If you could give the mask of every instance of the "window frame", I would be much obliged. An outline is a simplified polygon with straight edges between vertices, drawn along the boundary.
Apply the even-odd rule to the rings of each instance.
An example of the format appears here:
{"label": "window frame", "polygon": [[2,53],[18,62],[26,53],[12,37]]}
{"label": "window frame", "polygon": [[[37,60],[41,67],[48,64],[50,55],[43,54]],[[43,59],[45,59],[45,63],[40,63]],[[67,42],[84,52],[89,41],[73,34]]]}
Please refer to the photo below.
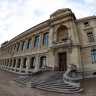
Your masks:
{"label": "window frame", "polygon": [[36,60],[36,58],[34,57],[32,58],[31,59],[31,64],[30,68],[33,69],[35,68]]}
{"label": "window frame", "polygon": [[39,35],[35,37],[34,46],[34,47],[38,47],[39,45]]}
{"label": "window frame", "polygon": [[85,21],[84,23],[84,27],[90,26],[88,21]]}
{"label": "window frame", "polygon": [[24,40],[22,44],[21,50],[24,50],[25,42]]}
{"label": "window frame", "polygon": [[91,50],[91,51],[92,63],[96,63],[96,49],[95,49]]}
{"label": "window frame", "polygon": [[[46,66],[46,56],[42,56],[41,58],[41,62],[40,67],[41,68],[44,66]],[[44,64],[43,65],[43,63],[44,63]]]}
{"label": "window frame", "polygon": [[93,32],[87,32],[87,35],[89,43],[91,43],[95,42],[95,41],[94,37]]}
{"label": "window frame", "polygon": [[31,37],[28,41],[27,45],[27,49],[31,48],[32,40],[32,39]]}
{"label": "window frame", "polygon": [[49,32],[45,32],[47,33],[44,33],[43,38],[43,45],[47,45],[49,42]]}
{"label": "window frame", "polygon": [[20,47],[20,43],[18,43],[17,51],[19,51]]}
{"label": "window frame", "polygon": [[27,66],[27,58],[24,58],[23,68],[26,68]]}
{"label": "window frame", "polygon": [[18,59],[18,66],[16,67],[20,68],[21,60],[22,59]]}

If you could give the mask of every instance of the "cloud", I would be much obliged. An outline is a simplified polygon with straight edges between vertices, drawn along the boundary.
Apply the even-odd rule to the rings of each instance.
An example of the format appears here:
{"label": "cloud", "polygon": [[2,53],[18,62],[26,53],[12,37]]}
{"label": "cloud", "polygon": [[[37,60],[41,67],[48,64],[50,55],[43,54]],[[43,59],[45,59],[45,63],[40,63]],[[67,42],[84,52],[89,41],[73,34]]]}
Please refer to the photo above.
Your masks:
{"label": "cloud", "polygon": [[22,32],[23,32],[31,27],[48,19],[49,19],[50,15],[51,14],[55,11],[59,9],[68,7],[68,8],[72,9],[72,10],[75,14],[77,18],[87,17],[85,16],[87,16],[96,14],[96,10],[95,12],[96,6],[95,7],[96,3],[96,0],[0,0],[0,43],[5,42],[3,41],[9,40],[16,36]]}

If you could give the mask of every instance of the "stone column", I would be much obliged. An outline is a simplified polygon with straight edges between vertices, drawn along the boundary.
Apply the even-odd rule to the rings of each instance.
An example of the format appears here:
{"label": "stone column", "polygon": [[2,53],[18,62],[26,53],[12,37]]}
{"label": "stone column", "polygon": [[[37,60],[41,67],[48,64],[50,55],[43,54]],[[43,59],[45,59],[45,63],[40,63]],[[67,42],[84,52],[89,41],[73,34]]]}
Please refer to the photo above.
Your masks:
{"label": "stone column", "polygon": [[11,70],[13,67],[14,61],[13,57],[12,59]]}
{"label": "stone column", "polygon": [[7,68],[8,66],[8,64],[9,62],[7,58],[6,63]]}
{"label": "stone column", "polygon": [[5,66],[4,59],[3,60],[3,66]]}
{"label": "stone column", "polygon": [[22,42],[20,42],[19,48],[18,52],[19,50],[19,54],[21,52]]}
{"label": "stone column", "polygon": [[18,42],[15,47],[14,52],[15,54],[17,52],[18,44]]}
{"label": "stone column", "polygon": [[36,58],[35,69],[36,72],[40,67],[40,60],[38,55]]}
{"label": "stone column", "polygon": [[25,58],[21,58],[20,66],[20,70],[19,71],[21,72],[23,67],[24,59]]}
{"label": "stone column", "polygon": [[27,61],[26,68],[27,70],[30,69],[30,57],[27,57]]}
{"label": "stone column", "polygon": [[77,68],[77,69],[81,69],[80,60],[79,48],[76,46],[73,48],[72,49],[72,53],[70,55],[70,64],[75,64]]}
{"label": "stone column", "polygon": [[50,27],[49,36],[49,47],[53,46],[52,45],[53,39],[53,26]]}
{"label": "stone column", "polygon": [[6,60],[4,58],[4,65],[6,69]]}
{"label": "stone column", "polygon": [[26,52],[27,48],[28,40],[25,40],[25,42],[24,53]]}
{"label": "stone column", "polygon": [[72,41],[77,41],[75,39],[75,35],[74,31],[76,31],[72,28],[74,28],[73,25],[72,21],[70,21],[70,28],[68,29],[68,33],[69,35],[70,33],[69,38],[71,37]]}
{"label": "stone column", "polygon": [[43,40],[42,41],[43,38],[41,33],[39,36],[39,46],[38,47],[40,51],[41,49],[41,48]]}
{"label": "stone column", "polygon": [[16,58],[15,70],[16,71],[18,64],[18,58]]}
{"label": "stone column", "polygon": [[33,51],[34,45],[34,36],[32,36],[31,48],[31,53]]}
{"label": "stone column", "polygon": [[10,65],[11,59],[9,59],[8,66],[9,69],[10,67]]}
{"label": "stone column", "polygon": [[3,58],[3,64],[5,68],[5,60]]}
{"label": "stone column", "polygon": [[24,68],[23,67],[24,59],[22,57],[21,60],[20,69]]}

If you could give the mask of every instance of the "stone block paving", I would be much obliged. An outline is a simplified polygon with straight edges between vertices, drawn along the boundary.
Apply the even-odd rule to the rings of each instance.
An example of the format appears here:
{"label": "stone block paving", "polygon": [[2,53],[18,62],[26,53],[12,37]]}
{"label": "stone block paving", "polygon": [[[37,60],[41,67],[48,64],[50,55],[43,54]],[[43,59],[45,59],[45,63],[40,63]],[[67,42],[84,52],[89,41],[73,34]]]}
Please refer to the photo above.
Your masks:
{"label": "stone block paving", "polygon": [[67,94],[61,93],[51,92],[47,91],[34,88],[29,88],[25,85],[18,83],[13,80],[13,78],[18,77],[18,75],[11,73],[10,73],[6,71],[0,70],[0,96],[96,96],[96,79],[94,79],[86,80],[82,81],[81,85],[84,90],[85,91],[83,91],[79,93],[71,94]]}

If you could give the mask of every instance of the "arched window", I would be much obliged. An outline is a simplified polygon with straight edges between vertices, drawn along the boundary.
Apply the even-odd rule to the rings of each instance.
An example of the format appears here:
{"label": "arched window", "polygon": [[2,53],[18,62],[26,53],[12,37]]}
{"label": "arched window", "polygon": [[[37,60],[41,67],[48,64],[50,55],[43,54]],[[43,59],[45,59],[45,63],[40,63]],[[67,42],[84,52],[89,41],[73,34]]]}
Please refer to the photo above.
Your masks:
{"label": "arched window", "polygon": [[93,64],[95,61],[96,63],[96,49],[95,49],[91,51],[92,59]]}
{"label": "arched window", "polygon": [[29,49],[31,47],[31,43],[32,39],[30,38],[28,41],[27,48]]}
{"label": "arched window", "polygon": [[48,32],[44,34],[43,39],[43,43],[44,45],[48,44],[49,38],[49,32]]}
{"label": "arched window", "polygon": [[34,69],[35,68],[36,58],[34,57],[32,58],[31,59],[31,64],[30,68]]}
{"label": "arched window", "polygon": [[39,43],[39,36],[35,37],[34,47],[38,47]]}
{"label": "arched window", "polygon": [[41,62],[40,69],[41,67],[46,65],[46,56],[42,56],[44,57],[41,57]]}
{"label": "arched window", "polygon": [[20,44],[19,42],[17,49],[17,51],[19,51],[20,45]]}
{"label": "arched window", "polygon": [[68,41],[68,36],[69,38],[68,33],[68,28],[66,26],[62,25],[57,29],[57,41],[59,42],[63,42],[61,41],[66,42]]}
{"label": "arched window", "polygon": [[21,50],[24,50],[25,41],[23,41]]}

